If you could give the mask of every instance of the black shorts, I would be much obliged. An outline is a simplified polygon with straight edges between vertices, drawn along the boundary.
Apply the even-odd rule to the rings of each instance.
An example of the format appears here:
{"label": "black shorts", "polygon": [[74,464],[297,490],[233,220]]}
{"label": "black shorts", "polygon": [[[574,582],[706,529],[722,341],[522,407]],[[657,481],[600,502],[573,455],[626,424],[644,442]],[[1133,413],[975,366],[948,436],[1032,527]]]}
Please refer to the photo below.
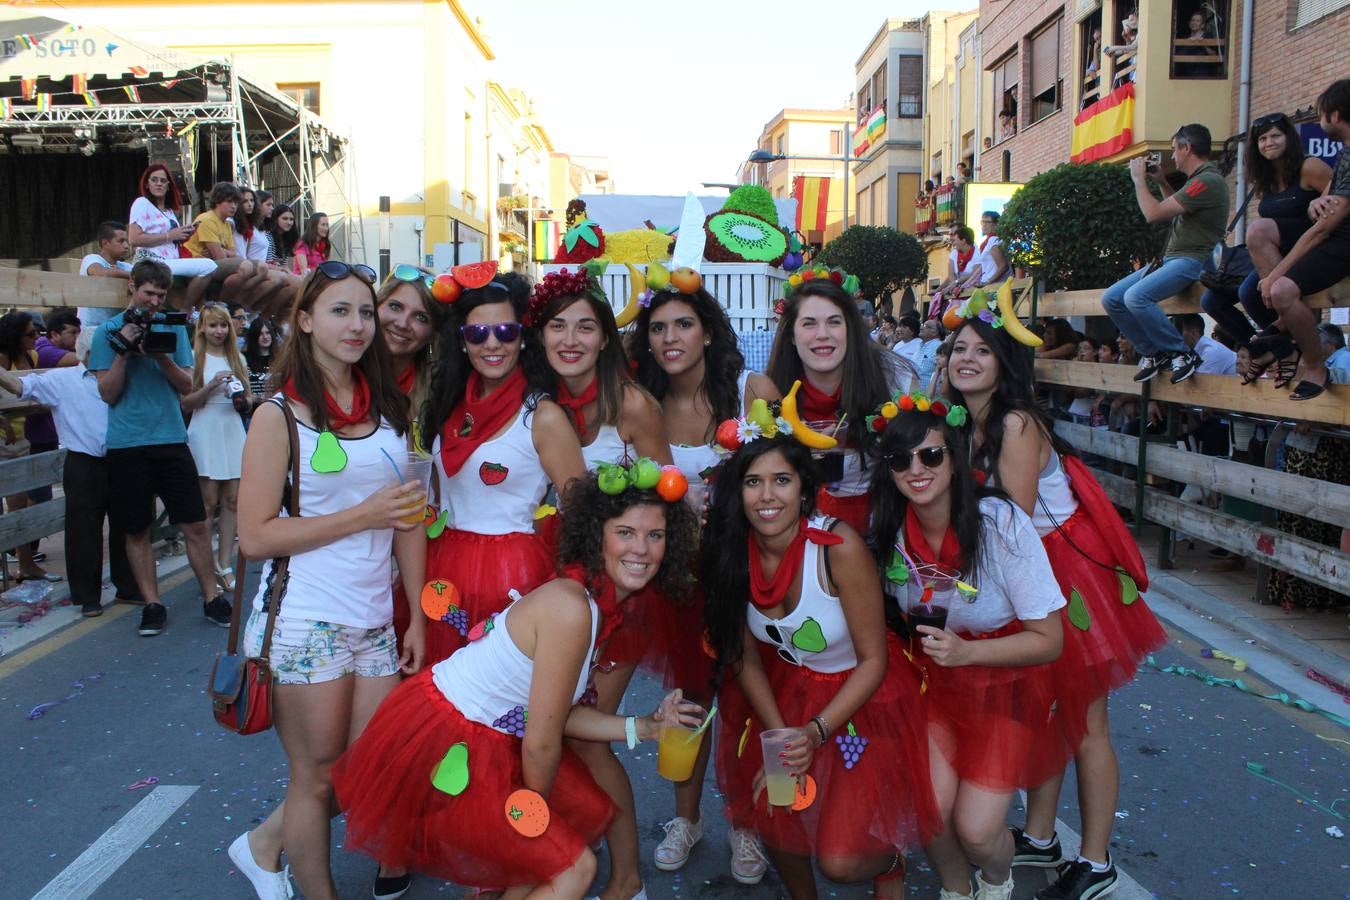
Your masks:
{"label": "black shorts", "polygon": [[1330,236],[1314,247],[1289,270],[1287,277],[1298,285],[1303,296],[1314,294],[1331,287],[1350,276],[1350,237],[1338,232]]}
{"label": "black shorts", "polygon": [[114,449],[108,449],[107,456],[110,485],[110,517],[127,535],[138,535],[147,531],[153,523],[155,496],[162,501],[172,524],[201,522],[206,518],[196,467],[186,442]]}

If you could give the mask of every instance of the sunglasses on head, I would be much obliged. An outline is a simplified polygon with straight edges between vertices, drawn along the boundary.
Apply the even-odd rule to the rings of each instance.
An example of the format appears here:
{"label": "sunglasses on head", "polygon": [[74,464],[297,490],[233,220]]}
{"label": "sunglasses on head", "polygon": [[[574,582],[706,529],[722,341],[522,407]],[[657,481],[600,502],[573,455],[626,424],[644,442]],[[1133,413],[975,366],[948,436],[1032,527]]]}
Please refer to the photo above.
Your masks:
{"label": "sunglasses on head", "polygon": [[1276,113],[1260,117],[1253,122],[1251,129],[1253,133],[1261,131],[1267,128],[1281,123],[1290,121],[1285,113]]}
{"label": "sunglasses on head", "polygon": [[421,280],[429,290],[435,281],[435,277],[410,264],[398,264],[393,270],[390,278],[403,282],[414,283]]}
{"label": "sunglasses on head", "polygon": [[505,344],[513,343],[519,339],[521,334],[521,325],[517,322],[502,322],[490,325],[482,324],[463,325],[460,329],[461,336],[468,344],[479,345],[487,341],[489,334],[494,335],[499,342]]}
{"label": "sunglasses on head", "polygon": [[374,285],[376,278],[376,272],[370,267],[363,264],[350,264],[337,260],[329,260],[320,264],[315,270],[330,280],[339,280],[349,275],[353,275],[368,285]]}
{"label": "sunglasses on head", "polygon": [[887,457],[887,463],[892,472],[901,473],[909,470],[913,457],[917,455],[920,462],[925,468],[934,469],[941,465],[946,458],[947,448],[944,444],[939,446],[925,447],[913,451],[903,450],[894,452]]}

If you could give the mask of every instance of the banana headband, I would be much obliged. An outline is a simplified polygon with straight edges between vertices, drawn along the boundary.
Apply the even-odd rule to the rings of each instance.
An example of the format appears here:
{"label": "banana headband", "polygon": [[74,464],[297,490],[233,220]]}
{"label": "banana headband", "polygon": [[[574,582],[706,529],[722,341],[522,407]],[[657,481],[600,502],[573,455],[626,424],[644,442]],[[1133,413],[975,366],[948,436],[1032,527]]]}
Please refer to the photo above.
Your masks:
{"label": "banana headband", "polygon": [[967,319],[977,318],[996,328],[1003,328],[1009,336],[1025,346],[1038,347],[1043,343],[1042,339],[1023,326],[1014,309],[1013,300],[1012,278],[1008,278],[998,289],[993,310],[989,305],[989,294],[978,287],[963,304],[944,318],[943,325],[953,332]]}

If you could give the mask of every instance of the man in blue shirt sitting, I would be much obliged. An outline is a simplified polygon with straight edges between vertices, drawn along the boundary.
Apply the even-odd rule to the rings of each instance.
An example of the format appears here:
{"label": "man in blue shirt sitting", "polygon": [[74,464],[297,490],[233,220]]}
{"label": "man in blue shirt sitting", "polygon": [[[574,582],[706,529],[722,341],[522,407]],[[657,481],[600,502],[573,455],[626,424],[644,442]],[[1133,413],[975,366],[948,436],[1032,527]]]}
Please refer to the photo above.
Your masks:
{"label": "man in blue shirt sitting", "polygon": [[[145,603],[138,634],[149,637],[161,633],[168,617],[159,596],[150,536],[156,495],[163,502],[170,521],[183,531],[189,562],[201,587],[206,619],[229,628],[231,604],[217,591],[212,552],[196,467],[188,447],[179,397],[191,390],[194,358],[185,327],[152,322],[164,304],[173,276],[161,261],[145,259],[135,265],[128,280],[129,308],[101,325],[92,343],[88,368],[97,375],[100,394],[108,405],[107,458],[111,486],[110,515],[126,534],[127,554]],[[170,335],[177,339],[172,350],[167,349]]]}

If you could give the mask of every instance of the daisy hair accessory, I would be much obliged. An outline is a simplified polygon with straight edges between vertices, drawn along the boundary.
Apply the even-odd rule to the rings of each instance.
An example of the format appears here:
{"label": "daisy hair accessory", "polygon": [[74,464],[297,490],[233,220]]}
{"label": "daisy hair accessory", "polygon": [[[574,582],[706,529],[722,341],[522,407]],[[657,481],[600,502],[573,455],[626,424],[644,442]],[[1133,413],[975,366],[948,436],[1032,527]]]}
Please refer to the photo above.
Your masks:
{"label": "daisy hair accessory", "polygon": [[968,412],[964,406],[957,404],[949,404],[941,398],[931,398],[919,391],[906,394],[897,393],[892,399],[881,404],[868,418],[868,429],[875,433],[882,433],[890,421],[902,411],[928,412],[943,419],[945,423],[953,427],[961,427],[968,422]]}
{"label": "daisy hair accessory", "polygon": [[546,274],[533,286],[523,323],[530,327],[537,327],[543,324],[538,319],[544,309],[554,300],[561,297],[587,296],[608,307],[609,301],[598,279],[604,268],[604,264],[593,261],[580,266],[575,270],[565,268]]}
{"label": "daisy hair accessory", "polygon": [[[723,420],[715,432],[716,445],[729,453],[754,440],[789,435],[812,450],[828,450],[837,446],[836,438],[813,429],[800,419],[796,409],[796,393],[800,386],[799,380],[781,401],[770,403],[761,398],[754,399],[746,417]],[[836,432],[843,430],[844,422],[841,418],[836,427]]]}

